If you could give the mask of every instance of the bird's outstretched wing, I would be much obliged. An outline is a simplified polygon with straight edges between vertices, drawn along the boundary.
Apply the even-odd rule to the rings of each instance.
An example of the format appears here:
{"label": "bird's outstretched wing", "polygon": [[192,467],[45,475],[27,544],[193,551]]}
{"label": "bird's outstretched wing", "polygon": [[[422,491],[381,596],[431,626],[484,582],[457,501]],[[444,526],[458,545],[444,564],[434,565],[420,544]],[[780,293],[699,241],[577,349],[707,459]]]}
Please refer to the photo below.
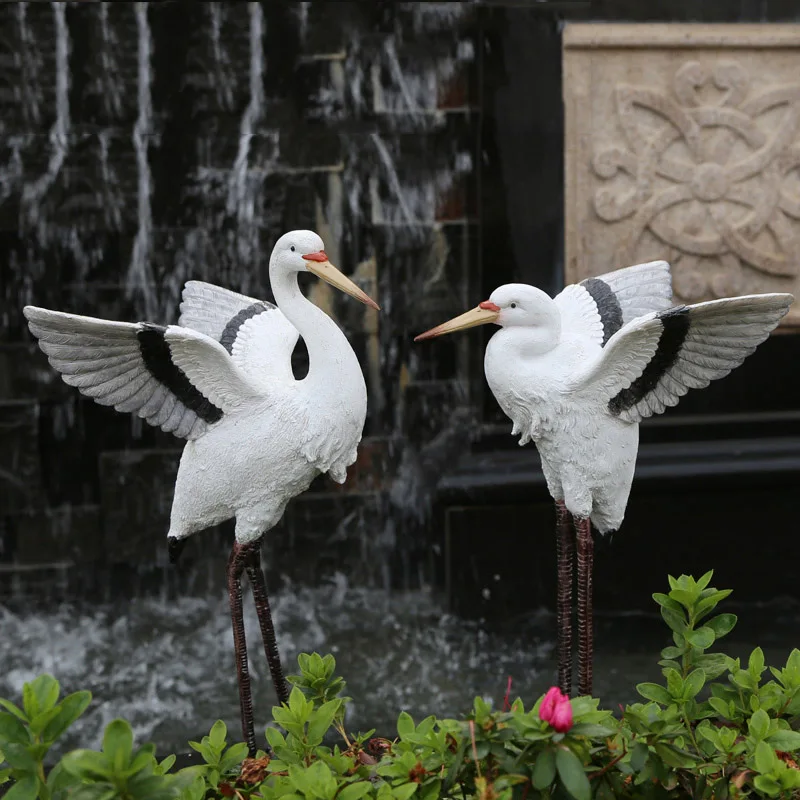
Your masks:
{"label": "bird's outstretched wing", "polygon": [[201,281],[193,280],[184,284],[178,326],[187,327],[205,334],[211,338],[220,341],[225,330],[231,320],[247,308],[258,304],[275,309],[273,304],[258,300],[218,286]]}
{"label": "bird's outstretched wing", "polygon": [[118,411],[134,413],[149,423],[181,438],[195,439],[240,403],[258,396],[259,391],[236,366],[223,347],[203,334],[172,326],[164,327],[147,323],[130,323],[109,321],[27,306],[24,310],[31,332],[39,341],[39,345],[63,380],[100,404],[113,406]]}
{"label": "bird's outstretched wing", "polygon": [[299,337],[298,331],[274,304],[256,299],[201,281],[188,281],[183,290],[179,325],[201,332],[221,343],[237,365],[256,381],[266,385],[275,379],[292,380],[291,356]]}
{"label": "bird's outstretched wing", "polygon": [[776,293],[729,298],[655,312],[635,319],[612,336],[603,350],[567,387],[568,391],[584,393],[607,405],[608,412],[628,422],[637,422],[676,404],[689,389],[704,388],[713,380],[723,377],[743,362],[769,335],[789,309],[793,301],[792,295]]}
{"label": "bird's outstretched wing", "polygon": [[604,347],[611,337],[626,324],[640,316],[669,308],[672,303],[672,292],[670,268],[666,261],[654,261],[621,269],[568,286],[554,299],[562,314],[562,324],[564,329],[589,338]]}

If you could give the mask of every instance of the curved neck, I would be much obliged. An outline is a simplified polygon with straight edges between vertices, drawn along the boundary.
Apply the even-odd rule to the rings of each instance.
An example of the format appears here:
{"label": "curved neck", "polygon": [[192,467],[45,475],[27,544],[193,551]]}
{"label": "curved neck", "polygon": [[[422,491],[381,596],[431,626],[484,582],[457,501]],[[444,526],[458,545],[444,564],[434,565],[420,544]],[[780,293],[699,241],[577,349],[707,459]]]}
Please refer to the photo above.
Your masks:
{"label": "curved neck", "polygon": [[[351,360],[361,376],[360,365],[345,335],[332,319],[303,295],[298,285],[296,272],[283,269],[270,265],[270,280],[276,303],[282,312],[300,333],[307,347],[309,358],[309,370],[306,380],[327,380],[330,375],[341,375],[341,371],[351,366]],[[335,380],[334,385],[338,384],[340,380]]]}

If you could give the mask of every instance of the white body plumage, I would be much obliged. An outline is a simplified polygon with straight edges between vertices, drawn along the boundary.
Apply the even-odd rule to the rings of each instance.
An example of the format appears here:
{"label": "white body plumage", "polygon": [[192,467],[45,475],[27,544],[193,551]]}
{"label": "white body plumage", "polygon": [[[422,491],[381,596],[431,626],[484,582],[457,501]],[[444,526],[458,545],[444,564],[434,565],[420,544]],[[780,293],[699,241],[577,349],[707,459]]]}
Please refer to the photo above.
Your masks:
{"label": "white body plumage", "polygon": [[[270,262],[270,279],[277,306],[204,283],[191,280],[184,288],[179,325],[162,328],[144,323],[110,322],[32,307],[24,309],[32,332],[63,379],[100,403],[139,415],[149,422],[188,440],[179,464],[168,536],[176,540],[235,516],[237,541],[242,545],[255,540],[279,521],[289,500],[305,490],[316,476],[327,471],[336,482],[344,482],[347,467],[355,461],[367,411],[366,387],[358,358],[335,322],[300,293],[296,273],[309,269],[339,288],[374,306],[365,294],[328,263],[319,237],[311,231],[293,231],[277,241]],[[303,380],[294,379],[290,357],[301,334],[309,352],[309,372]]]}
{"label": "white body plumage", "polygon": [[549,492],[555,500],[564,500],[572,514],[590,518],[599,532],[615,531],[622,522],[633,478],[638,448],[638,424],[624,421],[611,415],[600,402],[584,395],[573,397],[566,390],[570,376],[595,356],[600,346],[585,337],[565,335],[556,347],[544,353],[526,353],[524,338],[519,336],[520,327],[499,330],[491,339],[486,351],[484,364],[487,381],[501,408],[514,424],[512,433],[520,435],[520,445],[533,441],[537,447]]}
{"label": "white body plumage", "polygon": [[426,338],[485,323],[496,323],[502,327],[488,342],[484,364],[487,381],[502,410],[513,422],[512,434],[520,434],[520,445],[535,441],[550,494],[577,518],[589,518],[601,533],[617,529],[623,520],[635,468],[640,420],[675,405],[689,389],[701,388],[732,371],[767,338],[794,301],[790,294],[753,295],[671,308],[672,289],[668,263],[660,261],[630,267],[572,285],[553,298],[533,286],[512,283],[500,287],[480,306],[417,337]]}

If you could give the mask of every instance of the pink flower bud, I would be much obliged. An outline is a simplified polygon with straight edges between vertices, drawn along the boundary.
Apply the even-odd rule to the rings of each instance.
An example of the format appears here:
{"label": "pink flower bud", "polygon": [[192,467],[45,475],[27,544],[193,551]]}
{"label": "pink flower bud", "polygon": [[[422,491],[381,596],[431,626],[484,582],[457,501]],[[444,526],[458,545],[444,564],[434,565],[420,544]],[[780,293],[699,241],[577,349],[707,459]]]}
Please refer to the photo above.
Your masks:
{"label": "pink flower bud", "polygon": [[559,733],[565,733],[572,727],[573,719],[571,704],[568,696],[562,693],[559,688],[554,686],[549,689],[542,702],[539,709],[539,715],[540,719],[548,723]]}

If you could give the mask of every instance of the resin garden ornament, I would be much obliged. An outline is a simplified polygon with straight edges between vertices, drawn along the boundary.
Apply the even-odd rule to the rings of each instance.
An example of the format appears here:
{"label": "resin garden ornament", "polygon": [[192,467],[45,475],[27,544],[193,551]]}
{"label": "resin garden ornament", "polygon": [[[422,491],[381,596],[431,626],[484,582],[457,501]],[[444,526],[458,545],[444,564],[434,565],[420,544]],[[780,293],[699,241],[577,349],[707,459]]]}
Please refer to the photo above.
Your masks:
{"label": "resin garden ornament", "polygon": [[486,379],[501,408],[513,422],[512,435],[520,434],[520,445],[535,441],[548,488],[557,506],[558,596],[557,604],[559,687],[569,694],[572,682],[572,640],[571,625],[573,562],[572,515],[577,543],[579,658],[579,693],[592,693],[592,523],[601,534],[614,532],[622,523],[633,478],[638,445],[638,422],[673,405],[690,389],[701,388],[740,365],[778,324],[794,300],[790,294],[762,294],[673,307],[669,264],[659,261],[634,266],[568,286],[554,299],[531,285],[510,284],[499,287],[479,306],[416,337],[425,339],[486,323],[502,326],[487,345],[484,364]]}
{"label": "resin garden ornament", "polygon": [[[279,702],[288,700],[259,556],[262,536],[279,522],[290,499],[304,491],[321,472],[342,484],[348,467],[355,461],[367,410],[367,392],[360,364],[345,335],[330,317],[304,297],[298,286],[297,273],[308,271],[377,310],[378,305],[328,261],[321,238],[312,231],[297,230],[283,235],[275,244],[268,271],[277,306],[201,282],[189,281],[184,288],[179,325],[161,325],[107,321],[27,306],[24,310],[31,331],[64,381],[101,404],[137,414],[151,424],[187,440],[177,476],[168,537],[171,560],[175,560],[189,535],[235,516],[235,539],[227,570],[244,737],[252,754],[256,751],[252,702],[243,617],[241,575],[246,571],[251,584],[266,654]],[[303,380],[294,379],[290,356],[301,334],[309,354],[309,371]]]}

